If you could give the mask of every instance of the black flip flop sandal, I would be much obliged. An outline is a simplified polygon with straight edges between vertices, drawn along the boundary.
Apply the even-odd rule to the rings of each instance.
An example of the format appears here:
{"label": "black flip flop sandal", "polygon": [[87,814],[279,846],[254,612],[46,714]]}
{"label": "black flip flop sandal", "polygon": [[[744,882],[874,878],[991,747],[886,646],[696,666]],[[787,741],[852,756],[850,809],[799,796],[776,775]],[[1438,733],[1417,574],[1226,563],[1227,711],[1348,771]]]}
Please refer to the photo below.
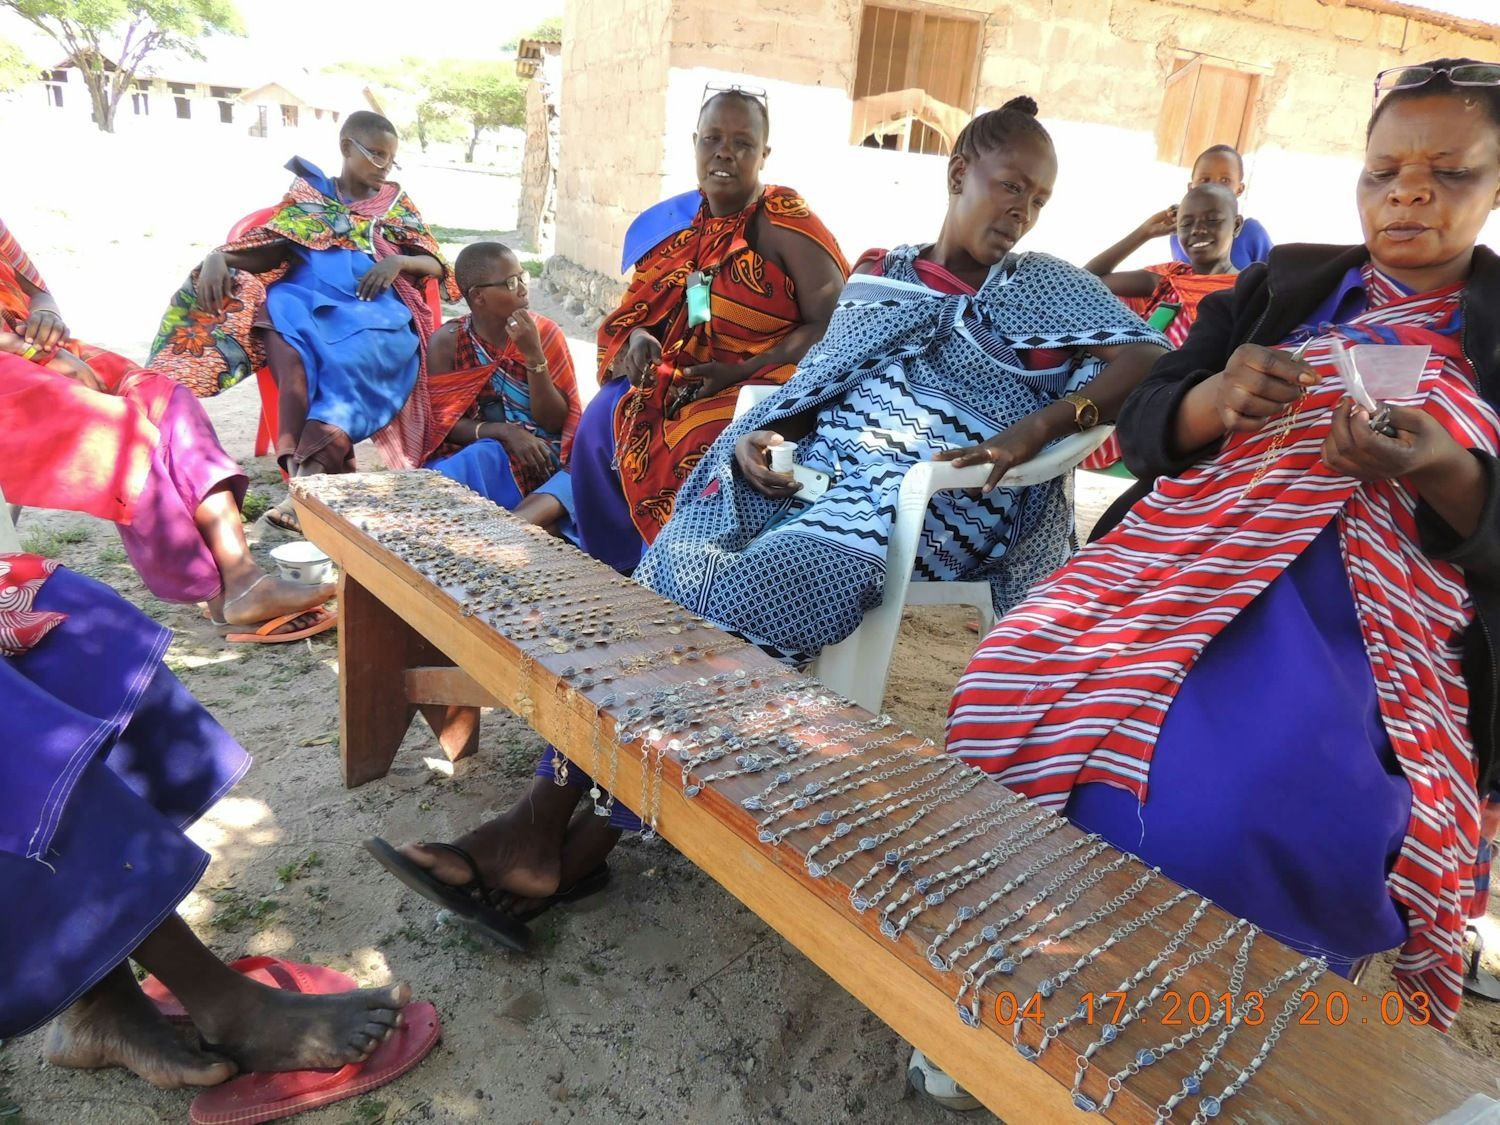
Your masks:
{"label": "black flip flop sandal", "polygon": [[460,887],[438,880],[428,869],[415,863],[382,838],[373,837],[366,840],[363,846],[381,866],[407,887],[433,903],[449,910],[456,919],[515,952],[528,952],[531,945],[531,932],[516,916],[496,909],[489,904],[498,892],[488,887],[481,875],[476,861],[463,848],[447,843],[422,843],[423,847],[442,849],[458,857],[469,867],[471,878]]}
{"label": "black flip flop sandal", "polygon": [[1465,993],[1492,1001],[1500,1001],[1500,979],[1490,972],[1479,967],[1484,948],[1483,942],[1476,927],[1469,926],[1466,933],[1472,940],[1472,951],[1468,959],[1462,988]]}
{"label": "black flip flop sandal", "polygon": [[611,878],[611,873],[607,863],[601,863],[598,867],[578,880],[570,887],[544,899],[534,908],[508,915],[521,923],[528,923],[559,905],[576,902],[587,898],[604,890]]}

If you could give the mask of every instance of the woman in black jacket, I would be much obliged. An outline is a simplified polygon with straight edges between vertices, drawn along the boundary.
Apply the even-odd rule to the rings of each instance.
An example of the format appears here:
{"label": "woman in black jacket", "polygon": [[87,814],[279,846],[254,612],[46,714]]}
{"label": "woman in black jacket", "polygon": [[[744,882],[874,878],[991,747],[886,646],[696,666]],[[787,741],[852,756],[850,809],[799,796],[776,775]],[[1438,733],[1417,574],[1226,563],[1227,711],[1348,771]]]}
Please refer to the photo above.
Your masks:
{"label": "woman in black jacket", "polygon": [[[1437,1026],[1448,1027],[1460,1003],[1462,937],[1479,831],[1479,783],[1490,771],[1495,671],[1488,640],[1500,627],[1500,461],[1500,334],[1482,311],[1500,306],[1500,260],[1474,242],[1500,197],[1500,67],[1456,59],[1384,74],[1357,195],[1366,244],[1357,248],[1286,246],[1243,273],[1233,292],[1207,297],[1184,348],[1162,359],[1125,405],[1119,426],[1126,463],[1149,485],[1123,519],[1005,618],[977,652],[952,701],[948,748],[1293,945],[1344,970],[1367,954],[1402,945],[1396,979]],[[1399,358],[1412,393],[1369,409],[1346,398],[1340,354],[1364,344],[1352,363]]]}

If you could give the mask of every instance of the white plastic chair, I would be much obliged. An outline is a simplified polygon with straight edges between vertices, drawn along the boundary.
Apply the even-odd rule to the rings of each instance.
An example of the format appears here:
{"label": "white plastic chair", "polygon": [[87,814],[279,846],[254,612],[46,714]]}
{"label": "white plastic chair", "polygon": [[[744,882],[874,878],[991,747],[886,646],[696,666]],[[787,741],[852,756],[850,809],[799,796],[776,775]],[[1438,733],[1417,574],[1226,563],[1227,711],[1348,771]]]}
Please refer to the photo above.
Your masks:
{"label": "white plastic chair", "polygon": [[3,490],[0,490],[0,554],[7,553],[17,553],[21,550],[19,538],[12,519],[10,505],[5,501]]}
{"label": "white plastic chair", "polygon": [[[903,478],[887,551],[883,603],[867,612],[860,626],[847,639],[822,649],[811,670],[822,682],[868,710],[880,711],[904,606],[952,604],[972,607],[978,614],[981,637],[995,625],[990,584],[982,581],[923,581],[911,579],[922,528],[932,496],[939,491],[982,487],[990,472],[985,465],[957,468],[948,462],[926,461],[910,465]],[[1001,481],[1010,487],[1037,484],[1068,473],[1111,436],[1114,425],[1101,425],[1054,442],[1033,459],[1013,468]],[[744,386],[740,391],[734,416],[739,417],[778,388],[771,386]]]}

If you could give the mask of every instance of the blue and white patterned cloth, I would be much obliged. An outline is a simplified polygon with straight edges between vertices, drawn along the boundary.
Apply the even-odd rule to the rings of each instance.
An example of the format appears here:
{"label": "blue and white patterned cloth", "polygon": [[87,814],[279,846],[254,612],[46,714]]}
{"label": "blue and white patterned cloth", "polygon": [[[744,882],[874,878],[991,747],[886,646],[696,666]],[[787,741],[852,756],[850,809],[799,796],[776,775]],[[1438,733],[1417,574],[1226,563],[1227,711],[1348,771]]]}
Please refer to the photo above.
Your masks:
{"label": "blue and white patterned cloth", "polygon": [[[639,582],[751,641],[793,658],[807,658],[850,635],[883,594],[885,556],[902,477],[909,466],[946,450],[975,446],[1093,378],[1102,364],[1083,348],[1166,341],[1110,294],[1095,276],[1043,254],[1012,255],[995,265],[975,295],[938,293],[920,281],[913,265],[921,247],[905,246],[888,252],[881,276],[854,275],[843,292],[827,332],[787,384],[724,431],[679,492],[675,514],[635,570]],[[914,576],[925,580],[989,579],[997,615],[1006,612],[1039,579],[1060,566],[1074,547],[1070,476],[1028,488],[997,489],[979,500],[951,491],[934,497],[922,533]],[[773,500],[751,489],[735,468],[734,447],[740,436],[806,412],[816,413],[815,428],[798,445],[797,462],[829,473],[833,483],[817,501]],[[1059,367],[1030,371],[1017,353],[1032,349],[1072,349],[1070,359]]]}

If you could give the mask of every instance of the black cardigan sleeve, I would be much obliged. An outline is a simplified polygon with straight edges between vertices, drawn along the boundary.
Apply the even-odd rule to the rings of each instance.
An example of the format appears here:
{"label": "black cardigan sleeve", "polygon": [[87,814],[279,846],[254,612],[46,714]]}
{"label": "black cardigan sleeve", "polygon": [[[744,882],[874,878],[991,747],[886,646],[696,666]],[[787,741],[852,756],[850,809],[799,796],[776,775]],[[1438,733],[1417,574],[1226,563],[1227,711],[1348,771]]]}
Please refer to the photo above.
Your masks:
{"label": "black cardigan sleeve", "polygon": [[1161,356],[1146,379],[1130,394],[1121,410],[1117,429],[1125,465],[1142,482],[1179,473],[1217,450],[1218,443],[1184,454],[1174,448],[1172,438],[1177,412],[1185,395],[1195,386],[1223,369],[1230,355],[1244,341],[1250,316],[1264,302],[1265,265],[1258,263],[1242,272],[1234,288],[1207,296],[1199,305],[1197,317],[1187,338],[1179,349]]}

